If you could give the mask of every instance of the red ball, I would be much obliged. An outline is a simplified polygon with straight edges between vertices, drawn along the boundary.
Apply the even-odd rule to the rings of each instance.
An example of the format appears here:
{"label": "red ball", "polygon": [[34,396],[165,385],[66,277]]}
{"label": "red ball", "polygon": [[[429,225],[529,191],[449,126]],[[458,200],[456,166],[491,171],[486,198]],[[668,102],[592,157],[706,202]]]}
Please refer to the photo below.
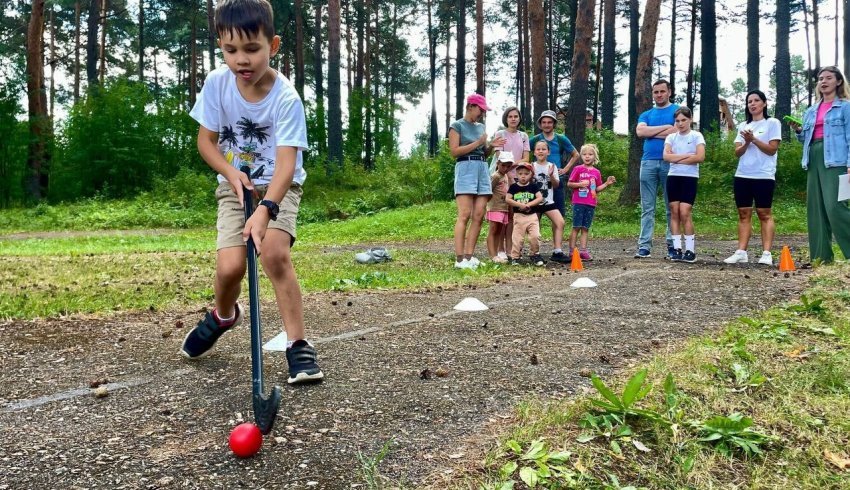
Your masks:
{"label": "red ball", "polygon": [[262,445],[262,435],[258,427],[252,423],[247,422],[238,425],[232,431],[229,438],[229,445],[232,451],[237,457],[246,458],[253,456],[259,451]]}

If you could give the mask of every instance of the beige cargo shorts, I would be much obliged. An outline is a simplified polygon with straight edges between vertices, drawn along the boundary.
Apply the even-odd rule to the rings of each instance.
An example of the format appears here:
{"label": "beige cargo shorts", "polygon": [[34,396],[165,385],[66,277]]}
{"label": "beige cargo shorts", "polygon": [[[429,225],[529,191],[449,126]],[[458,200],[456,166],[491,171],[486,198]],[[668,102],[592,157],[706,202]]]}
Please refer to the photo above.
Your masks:
{"label": "beige cargo shorts", "polygon": [[[218,203],[217,222],[217,250],[231,247],[246,246],[241,236],[245,223],[244,211],[237,196],[228,182],[223,182],[218,185],[215,194]],[[279,205],[279,213],[276,220],[269,220],[268,228],[281,230],[289,234],[291,238],[290,246],[295,243],[296,233],[296,220],[302,195],[302,187],[298,184],[292,183],[288,191]],[[254,200],[254,205],[264,198],[268,185],[256,185],[255,189],[260,197]]]}

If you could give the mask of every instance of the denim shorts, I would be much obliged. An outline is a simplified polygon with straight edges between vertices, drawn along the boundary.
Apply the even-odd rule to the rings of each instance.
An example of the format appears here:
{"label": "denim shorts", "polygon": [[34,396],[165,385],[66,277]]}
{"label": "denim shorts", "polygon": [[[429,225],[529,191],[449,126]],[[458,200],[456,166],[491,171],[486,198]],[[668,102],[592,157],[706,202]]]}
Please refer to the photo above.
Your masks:
{"label": "denim shorts", "polygon": [[491,181],[488,166],[486,162],[481,160],[464,160],[456,163],[455,168],[454,191],[455,195],[492,195]]}
{"label": "denim shorts", "polygon": [[589,229],[591,226],[595,212],[595,206],[592,206],[584,204],[572,204],[572,212],[573,216],[572,225],[573,228],[580,228]]}

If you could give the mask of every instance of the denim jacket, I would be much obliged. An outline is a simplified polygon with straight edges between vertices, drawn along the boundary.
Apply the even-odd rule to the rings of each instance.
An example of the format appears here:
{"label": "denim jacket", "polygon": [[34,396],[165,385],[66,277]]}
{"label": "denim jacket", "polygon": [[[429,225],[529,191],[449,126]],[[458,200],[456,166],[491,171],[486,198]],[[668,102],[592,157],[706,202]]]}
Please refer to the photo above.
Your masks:
{"label": "denim jacket", "polygon": [[[836,167],[845,166],[850,167],[850,101],[842,99],[835,99],[826,114],[824,120],[824,162],[826,167]],[[809,155],[809,147],[812,137],[819,103],[807,109],[803,117],[803,125],[802,132],[796,134],[797,139],[803,143],[802,167],[807,170]]]}

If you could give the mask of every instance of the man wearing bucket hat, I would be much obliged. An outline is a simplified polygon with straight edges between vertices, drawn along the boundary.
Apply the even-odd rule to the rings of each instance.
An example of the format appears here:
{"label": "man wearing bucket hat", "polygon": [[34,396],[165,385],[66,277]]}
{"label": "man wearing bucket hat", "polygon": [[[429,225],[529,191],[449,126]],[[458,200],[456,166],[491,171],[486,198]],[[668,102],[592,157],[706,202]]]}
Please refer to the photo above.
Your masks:
{"label": "man wearing bucket hat", "polygon": [[562,216],[565,215],[565,183],[573,166],[578,160],[580,156],[572,143],[565,135],[556,133],[555,130],[557,119],[555,111],[547,110],[541,113],[537,120],[537,125],[542,132],[531,138],[529,147],[533,148],[537,141],[545,140],[549,147],[549,155],[546,159],[559,169],[560,185],[554,189],[554,200]]}
{"label": "man wearing bucket hat", "polygon": [[455,168],[454,191],[456,199],[458,214],[454,229],[455,268],[464,269],[475,269],[481,262],[473,256],[487,204],[492,193],[489,169],[485,158],[492,153],[493,148],[503,146],[506,140],[499,136],[488,142],[485,126],[480,121],[489,108],[484,95],[474,93],[467,97],[464,117],[451,124],[448,137],[450,153],[456,160]]}

